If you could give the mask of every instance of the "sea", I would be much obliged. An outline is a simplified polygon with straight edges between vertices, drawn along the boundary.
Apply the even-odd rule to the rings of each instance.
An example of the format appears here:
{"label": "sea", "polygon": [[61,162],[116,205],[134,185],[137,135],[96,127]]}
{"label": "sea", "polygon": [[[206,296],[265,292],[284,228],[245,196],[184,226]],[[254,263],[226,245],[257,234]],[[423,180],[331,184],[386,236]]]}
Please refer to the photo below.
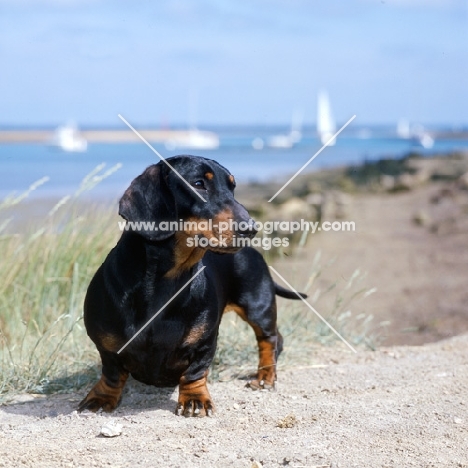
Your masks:
{"label": "sea", "polygon": [[[158,156],[142,142],[113,144],[89,144],[86,152],[64,152],[45,144],[0,144],[0,201],[11,195],[19,196],[38,180],[48,180],[29,194],[29,198],[46,197],[58,198],[77,193],[89,174],[93,187],[86,190],[81,196],[93,199],[117,200],[133,179],[148,166],[159,161]],[[179,154],[195,154],[216,160],[231,171],[240,183],[265,182],[271,180],[286,180],[313,157],[321,149],[322,144],[313,131],[304,134],[302,140],[291,148],[271,148],[266,145],[261,149],[254,149],[252,143],[255,138],[260,138],[266,142],[271,135],[281,133],[281,129],[245,129],[218,131],[221,146],[214,150],[168,150],[162,143],[152,145],[164,158]],[[417,152],[425,156],[456,151],[468,151],[468,139],[456,138],[436,138],[432,148],[425,149],[412,140],[399,138],[389,132],[368,130],[340,135],[335,145],[326,147],[307,167],[304,172],[346,165],[357,165],[382,158],[400,158],[411,152]],[[106,178],[101,177],[108,171],[112,172]]]}

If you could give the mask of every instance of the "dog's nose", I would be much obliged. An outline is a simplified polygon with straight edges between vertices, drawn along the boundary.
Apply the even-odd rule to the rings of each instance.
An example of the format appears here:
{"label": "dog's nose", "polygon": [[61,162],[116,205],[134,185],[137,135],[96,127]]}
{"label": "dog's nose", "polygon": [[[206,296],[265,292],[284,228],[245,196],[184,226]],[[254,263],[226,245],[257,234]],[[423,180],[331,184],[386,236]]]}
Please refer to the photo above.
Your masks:
{"label": "dog's nose", "polygon": [[240,222],[236,233],[238,237],[245,237],[252,238],[256,235],[258,231],[255,228],[255,221],[251,218],[246,222]]}

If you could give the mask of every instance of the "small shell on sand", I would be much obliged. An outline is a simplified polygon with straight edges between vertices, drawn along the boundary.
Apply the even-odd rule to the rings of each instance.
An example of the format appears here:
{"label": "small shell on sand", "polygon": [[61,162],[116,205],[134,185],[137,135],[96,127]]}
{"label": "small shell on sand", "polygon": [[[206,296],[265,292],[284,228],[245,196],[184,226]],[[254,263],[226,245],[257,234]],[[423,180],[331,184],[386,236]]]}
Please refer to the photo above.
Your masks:
{"label": "small shell on sand", "polygon": [[122,425],[111,420],[111,421],[107,422],[101,429],[100,434],[106,437],[115,437],[121,435],[122,433],[123,426]]}

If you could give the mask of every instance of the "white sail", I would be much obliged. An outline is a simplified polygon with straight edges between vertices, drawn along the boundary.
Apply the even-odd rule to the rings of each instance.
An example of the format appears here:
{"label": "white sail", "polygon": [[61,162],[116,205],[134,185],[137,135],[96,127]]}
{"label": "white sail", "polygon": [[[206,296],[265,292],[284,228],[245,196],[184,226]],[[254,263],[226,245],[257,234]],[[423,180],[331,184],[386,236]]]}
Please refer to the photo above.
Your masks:
{"label": "white sail", "polygon": [[54,135],[51,142],[52,145],[66,152],[83,152],[87,150],[87,143],[86,139],[82,136],[76,124],[71,122],[59,127],[55,130]]}
{"label": "white sail", "polygon": [[198,91],[192,88],[189,92],[188,101],[188,112],[189,130],[186,132],[179,132],[179,134],[168,139],[165,143],[166,149],[173,151],[177,149],[213,150],[218,149],[220,145],[219,137],[215,132],[209,131],[203,131],[198,129],[197,124],[198,96]]}
{"label": "white sail", "polygon": [[[317,132],[322,144],[326,144],[335,133],[336,131],[336,125],[333,118],[329,101],[328,95],[326,91],[320,91],[318,95],[317,118]],[[336,143],[336,138],[328,143],[329,147]]]}
{"label": "white sail", "polygon": [[279,134],[273,135],[269,137],[267,143],[269,147],[282,149],[292,148],[295,144],[299,143],[302,138],[302,133],[303,111],[295,110],[292,117],[291,127],[291,131],[287,134]]}
{"label": "white sail", "polygon": [[402,118],[398,120],[397,127],[397,136],[400,138],[405,139],[409,139],[411,136],[410,125],[407,119]]}
{"label": "white sail", "polygon": [[431,149],[434,145],[434,137],[425,129],[423,125],[419,124],[413,124],[411,127],[409,122],[405,119],[399,119],[397,126],[397,136],[402,139],[408,139],[412,141],[416,145],[421,146],[426,149]]}
{"label": "white sail", "polygon": [[411,134],[413,142],[418,145],[426,149],[431,149],[434,145],[434,139],[429,132],[425,129],[423,125],[419,124],[416,124],[412,126]]}

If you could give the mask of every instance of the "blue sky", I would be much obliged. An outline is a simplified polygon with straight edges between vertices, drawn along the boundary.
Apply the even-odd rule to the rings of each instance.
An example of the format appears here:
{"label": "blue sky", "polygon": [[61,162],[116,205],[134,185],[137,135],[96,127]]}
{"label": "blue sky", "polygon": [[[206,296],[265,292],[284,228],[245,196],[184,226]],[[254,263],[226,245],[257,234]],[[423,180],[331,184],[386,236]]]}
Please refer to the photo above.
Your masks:
{"label": "blue sky", "polygon": [[304,110],[306,123],[314,123],[317,91],[327,88],[335,116],[340,123],[356,113],[360,124],[392,124],[402,117],[425,124],[468,125],[468,25],[466,0],[166,0],[151,1],[93,0],[0,0],[0,125],[56,125],[71,118],[83,125],[120,125],[117,112],[136,124],[186,124],[189,118],[189,95],[197,96],[196,119],[199,125],[288,123],[295,108]]}

